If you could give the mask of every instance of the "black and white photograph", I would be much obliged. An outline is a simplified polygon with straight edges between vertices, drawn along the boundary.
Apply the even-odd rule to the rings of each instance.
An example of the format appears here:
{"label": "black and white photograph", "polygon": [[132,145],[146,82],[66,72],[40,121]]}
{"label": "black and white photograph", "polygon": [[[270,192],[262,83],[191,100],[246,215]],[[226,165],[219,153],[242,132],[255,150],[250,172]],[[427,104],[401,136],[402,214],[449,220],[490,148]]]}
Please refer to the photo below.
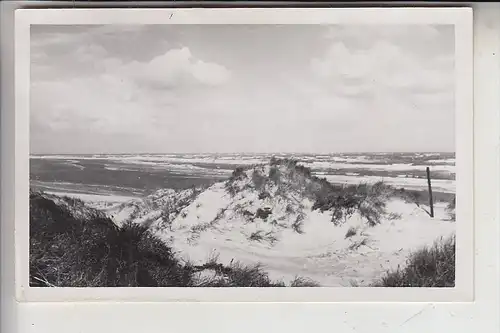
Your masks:
{"label": "black and white photograph", "polygon": [[457,193],[456,73],[455,30],[454,24],[338,24],[56,24],[30,25],[29,160],[29,287],[380,287],[454,288],[456,284],[456,229],[463,222],[455,212]]}

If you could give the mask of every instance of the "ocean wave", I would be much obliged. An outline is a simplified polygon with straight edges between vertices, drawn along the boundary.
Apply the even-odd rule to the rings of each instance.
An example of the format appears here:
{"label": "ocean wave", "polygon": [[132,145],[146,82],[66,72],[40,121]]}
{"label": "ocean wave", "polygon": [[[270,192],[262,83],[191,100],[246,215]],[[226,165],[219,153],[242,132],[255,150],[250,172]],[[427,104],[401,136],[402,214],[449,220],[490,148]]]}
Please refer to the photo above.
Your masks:
{"label": "ocean wave", "polygon": [[[410,190],[426,190],[428,187],[427,180],[420,178],[385,177],[367,176],[358,176],[336,175],[329,175],[324,178],[333,183],[342,184],[374,183],[381,181],[391,186],[403,188]],[[449,193],[455,193],[456,189],[456,184],[455,180],[447,180],[437,179],[432,181],[432,187],[434,191]]]}
{"label": "ocean wave", "polygon": [[[386,171],[398,171],[402,172],[407,171],[416,171],[421,170],[425,171],[425,165],[401,164],[355,164],[341,163],[331,162],[315,161],[313,162],[301,162],[301,164],[314,170],[325,170],[332,169],[336,170],[349,169],[371,170]],[[430,168],[434,171],[453,173],[455,172],[455,165],[434,165]]]}
{"label": "ocean wave", "polygon": [[456,159],[452,158],[448,159],[439,159],[427,160],[424,162],[431,164],[440,164],[455,165],[456,161]]}
{"label": "ocean wave", "polygon": [[[52,159],[67,160],[67,164],[80,168],[85,167],[77,163],[82,160],[88,160],[103,159],[113,163],[105,165],[105,169],[113,171],[140,171],[131,169],[129,165],[138,165],[147,166],[186,173],[192,172],[210,174],[226,174],[237,166],[246,166],[267,163],[273,154],[253,154],[248,155],[240,154],[215,155],[211,154],[185,154],[181,155],[169,154],[156,155],[152,154],[123,154],[119,155],[48,155],[32,156],[33,159]],[[396,172],[425,171],[426,164],[430,166],[432,171],[451,174],[455,174],[455,158],[449,158],[439,159],[440,154],[415,154],[396,158],[398,162],[407,160],[407,163],[390,163],[391,158],[381,154],[361,155],[318,155],[312,154],[304,155],[282,154],[283,157],[294,157],[298,159],[300,164],[310,168],[317,172],[327,172],[331,170],[347,170],[351,169],[362,170]],[[418,165],[414,162],[414,158],[426,157]],[[432,159],[424,160],[428,157],[435,157]]]}

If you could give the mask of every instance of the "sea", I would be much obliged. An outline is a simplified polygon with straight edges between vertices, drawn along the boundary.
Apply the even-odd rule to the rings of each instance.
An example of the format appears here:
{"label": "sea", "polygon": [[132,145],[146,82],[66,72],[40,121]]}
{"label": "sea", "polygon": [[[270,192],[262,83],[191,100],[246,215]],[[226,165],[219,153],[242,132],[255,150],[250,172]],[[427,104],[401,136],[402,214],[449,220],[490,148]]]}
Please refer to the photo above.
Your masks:
{"label": "sea", "polygon": [[116,154],[70,155],[40,155],[34,154],[30,156],[30,185],[32,189],[55,193],[89,194],[96,195],[114,195],[130,197],[143,197],[159,189],[185,189],[193,186],[206,185],[227,179],[236,167],[267,163],[273,156],[279,158],[293,158],[303,165],[310,168],[316,176],[325,178],[334,184],[354,184],[381,181],[399,188],[425,191],[428,185],[425,168],[430,167],[432,190],[437,193],[455,193],[455,153],[429,153],[418,152],[414,153],[353,153],[331,154],[238,154]]}

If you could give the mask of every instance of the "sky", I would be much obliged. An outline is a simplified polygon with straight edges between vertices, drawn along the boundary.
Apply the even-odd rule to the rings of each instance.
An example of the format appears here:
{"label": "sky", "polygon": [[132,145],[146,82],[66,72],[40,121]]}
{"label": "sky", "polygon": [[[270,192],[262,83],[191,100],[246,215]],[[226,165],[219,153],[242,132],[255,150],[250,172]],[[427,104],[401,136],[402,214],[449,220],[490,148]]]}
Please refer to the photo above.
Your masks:
{"label": "sky", "polygon": [[440,25],[166,25],[50,26],[31,26],[30,152],[37,154],[151,153],[299,152],[310,153],[360,152],[455,152],[454,26]]}

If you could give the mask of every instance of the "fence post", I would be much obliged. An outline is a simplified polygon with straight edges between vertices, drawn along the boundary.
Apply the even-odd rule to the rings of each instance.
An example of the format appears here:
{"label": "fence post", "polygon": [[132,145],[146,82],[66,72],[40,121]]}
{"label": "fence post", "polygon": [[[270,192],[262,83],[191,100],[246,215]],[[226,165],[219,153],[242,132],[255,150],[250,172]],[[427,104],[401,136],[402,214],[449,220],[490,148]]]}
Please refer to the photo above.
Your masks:
{"label": "fence post", "polygon": [[433,198],[432,191],[431,181],[430,172],[430,168],[428,167],[426,167],[427,178],[428,186],[429,197],[430,213],[431,218],[435,217],[434,216]]}

